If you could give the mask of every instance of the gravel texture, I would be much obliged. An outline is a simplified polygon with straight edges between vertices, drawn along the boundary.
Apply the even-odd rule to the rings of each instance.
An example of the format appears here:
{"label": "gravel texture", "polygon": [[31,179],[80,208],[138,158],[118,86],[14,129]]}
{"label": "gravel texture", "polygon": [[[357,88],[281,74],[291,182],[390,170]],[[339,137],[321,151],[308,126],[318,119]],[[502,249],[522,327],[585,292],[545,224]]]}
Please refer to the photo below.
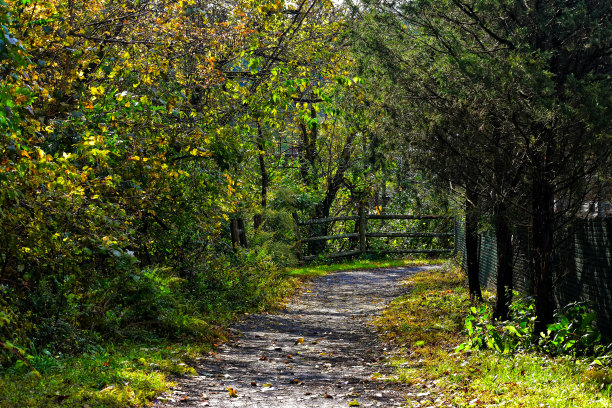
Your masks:
{"label": "gravel texture", "polygon": [[387,303],[408,290],[399,283],[405,278],[431,266],[338,272],[313,280],[286,308],[275,313],[251,315],[231,327],[232,338],[209,355],[199,360],[198,376],[179,378],[175,388],[154,401],[154,407],[250,407],[254,408],[335,407],[386,407],[405,406],[409,386],[383,380],[390,370],[385,364],[386,348],[368,324],[372,317],[380,313]]}

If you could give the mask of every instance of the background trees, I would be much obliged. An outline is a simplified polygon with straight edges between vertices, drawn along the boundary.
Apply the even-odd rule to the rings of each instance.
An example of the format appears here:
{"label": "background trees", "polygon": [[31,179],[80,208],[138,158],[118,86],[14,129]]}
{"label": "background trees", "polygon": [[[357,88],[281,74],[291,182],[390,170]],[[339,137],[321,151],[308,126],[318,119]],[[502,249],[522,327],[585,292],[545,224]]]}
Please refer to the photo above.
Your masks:
{"label": "background trees", "polygon": [[[329,2],[303,0],[294,4],[281,1],[99,1],[88,2],[34,1],[0,2],[3,34],[0,50],[1,149],[0,154],[0,232],[2,316],[8,316],[0,334],[8,358],[15,354],[14,344],[78,348],[103,333],[127,333],[135,327],[146,327],[161,335],[199,331],[209,323],[198,321],[202,313],[266,300],[277,275],[268,257],[286,263],[291,229],[289,210],[309,210],[323,202],[328,212],[359,150],[352,144],[361,138],[354,129],[348,131],[334,100],[358,101],[362,93],[350,78],[350,60],[339,51],[343,15]],[[229,240],[228,222],[231,217],[260,215],[256,226],[269,223],[268,232],[285,242],[283,252],[256,246],[246,257],[235,256]],[[283,214],[261,218],[270,203]]]}
{"label": "background trees", "polygon": [[[583,198],[593,187],[592,179],[609,160],[610,123],[603,118],[610,113],[610,3],[606,1],[580,2],[535,1],[523,2],[454,1],[364,2],[355,11],[365,17],[357,30],[363,66],[376,67],[367,71],[384,90],[385,97],[392,101],[386,107],[392,120],[388,122],[393,132],[402,134],[416,163],[442,179],[463,187],[466,195],[477,194],[480,212],[491,215],[498,239],[498,267],[502,283],[498,290],[499,300],[511,283],[510,271],[512,228],[529,224],[533,251],[531,262],[539,330],[552,320],[552,254],[555,248],[555,232],[574,215]],[[502,301],[498,306],[499,316],[506,315]]]}

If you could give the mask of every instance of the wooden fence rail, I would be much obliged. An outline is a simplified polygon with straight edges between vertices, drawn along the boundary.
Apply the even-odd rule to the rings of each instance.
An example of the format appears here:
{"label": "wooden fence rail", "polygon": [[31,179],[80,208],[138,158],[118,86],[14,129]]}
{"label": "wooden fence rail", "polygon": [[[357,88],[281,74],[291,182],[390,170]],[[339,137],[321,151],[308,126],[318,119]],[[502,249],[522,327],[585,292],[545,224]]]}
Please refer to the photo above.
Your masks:
{"label": "wooden fence rail", "polygon": [[[402,214],[366,214],[365,209],[359,208],[359,215],[334,217],[306,220],[299,220],[297,214],[293,214],[296,233],[296,249],[298,257],[301,261],[310,261],[315,259],[320,255],[303,255],[303,243],[305,243],[343,239],[353,239],[358,245],[358,249],[326,254],[330,258],[338,258],[358,255],[366,253],[401,254],[421,253],[432,254],[449,253],[454,251],[454,239],[452,248],[435,248],[427,249],[411,248],[376,250],[369,250],[368,245],[368,238],[421,238],[454,237],[455,233],[454,229],[455,223],[453,217],[438,215],[421,216]],[[439,232],[406,231],[368,232],[368,220],[422,220],[426,221],[437,220],[452,220],[452,231],[447,230]],[[358,221],[357,232],[332,235],[312,236],[302,237],[300,227],[331,223],[339,221]]]}

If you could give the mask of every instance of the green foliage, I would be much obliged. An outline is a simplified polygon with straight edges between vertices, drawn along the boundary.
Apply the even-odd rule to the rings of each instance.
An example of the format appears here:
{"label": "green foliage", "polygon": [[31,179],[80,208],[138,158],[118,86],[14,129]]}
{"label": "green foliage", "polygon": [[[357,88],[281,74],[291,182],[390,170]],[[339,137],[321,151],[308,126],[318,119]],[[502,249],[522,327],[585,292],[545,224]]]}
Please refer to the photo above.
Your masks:
{"label": "green foliage", "polygon": [[272,209],[267,209],[263,214],[263,224],[248,237],[250,247],[245,256],[251,261],[274,264],[280,267],[285,267],[296,264],[297,260],[295,253],[295,230],[294,221],[291,215],[285,211],[279,211]]}
{"label": "green foliage", "polygon": [[[182,278],[171,268],[130,268],[122,277],[99,286],[81,300],[70,299],[70,304],[60,309],[62,313],[56,320],[43,320],[39,327],[32,328],[7,306],[0,307],[0,334],[13,341],[5,343],[24,356],[26,365],[7,349],[0,372],[0,406],[20,406],[43,407],[60,405],[78,407],[86,405],[110,407],[143,406],[152,398],[172,385],[171,375],[195,374],[192,364],[193,359],[223,337],[223,327],[240,314],[268,309],[277,305],[294,290],[296,282],[266,257],[254,259],[227,256],[214,258],[203,264],[201,270]],[[44,348],[33,347],[31,335],[47,336]],[[119,344],[117,339],[124,339],[125,344]],[[74,325],[67,324],[74,321],[80,324]]]}
{"label": "green foliage", "polygon": [[209,350],[209,346],[196,344],[188,346],[178,343],[148,341],[148,343],[130,343],[102,346],[78,356],[67,356],[45,350],[34,354],[30,360],[39,370],[39,377],[28,373],[26,368],[15,367],[4,371],[0,376],[0,407],[82,407],[87,406],[124,408],[130,406],[144,406],[156,395],[173,385],[173,375],[196,375],[193,365],[194,358],[199,354]]}
{"label": "green foliage", "polygon": [[[469,340],[465,335],[464,319],[470,312],[470,304],[464,275],[458,268],[454,270],[444,269],[420,272],[408,281],[410,292],[395,301],[373,322],[376,328],[398,348],[389,350],[395,372],[385,380],[405,382],[415,388],[432,389],[431,394],[425,392],[410,396],[412,405],[431,406],[477,406],[534,407],[540,406],[561,407],[587,406],[601,408],[608,407],[612,402],[611,372],[608,358],[595,359],[572,356],[552,356],[531,350],[517,350],[513,353],[504,354],[487,349],[464,353],[456,353],[456,346]],[[525,306],[518,307],[514,315],[525,312],[525,317],[517,317],[517,321],[528,319],[533,314],[527,301]],[[476,315],[491,315],[489,310],[481,310],[477,306]]]}
{"label": "green foliage", "polygon": [[609,1],[578,2],[548,1],[544,7],[539,1],[401,0],[394,1],[364,0],[354,2],[355,22],[352,32],[353,45],[360,73],[371,85],[369,91],[384,101],[379,132],[389,145],[408,156],[412,167],[426,172],[428,181],[458,193],[460,202],[465,200],[464,191],[471,191],[469,201],[484,213],[492,214],[500,221],[507,217],[510,228],[521,227],[526,219],[531,219],[531,244],[534,249],[533,275],[540,284],[534,285],[539,331],[553,320],[552,277],[556,219],[561,213],[553,210],[559,199],[565,203],[564,216],[573,216],[579,212],[585,197],[598,186],[599,175],[609,173],[612,100],[611,61],[607,52],[612,45],[612,15]]}
{"label": "green foliage", "polygon": [[493,321],[490,306],[485,304],[471,307],[470,314],[465,320],[465,330],[468,340],[459,346],[458,350],[473,350],[489,349],[499,353],[506,354],[522,350],[532,350],[541,351],[551,355],[591,356],[595,353],[601,353],[605,348],[601,334],[594,326],[595,316],[586,303],[578,302],[569,304],[556,311],[554,322],[548,325],[545,333],[535,333],[534,329],[536,318],[533,301],[522,298],[516,291],[513,296],[516,301],[510,306],[510,320],[502,322],[498,321]]}
{"label": "green foliage", "polygon": [[[210,5],[204,1],[174,2],[153,9],[147,1],[119,5],[107,0],[97,0],[75,7],[59,0],[0,2],[0,291],[0,364],[6,369],[35,349],[67,353],[90,351],[108,337],[141,338],[151,336],[166,338],[208,335],[216,319],[274,304],[291,287],[276,266],[293,263],[291,219],[286,211],[307,208],[322,197],[320,174],[316,175],[316,188],[306,189],[288,159],[276,154],[276,139],[282,149],[294,148],[301,123],[329,138],[341,123],[316,114],[332,108],[334,99],[347,86],[360,93],[355,81],[331,82],[349,64],[345,55],[331,53],[342,25],[331,2],[312,1],[298,20],[284,10],[295,10],[296,6],[282,1],[226,2]],[[228,219],[238,214],[248,217],[264,212],[265,225],[253,234],[248,252],[235,256],[229,240]],[[259,204],[258,175],[253,166],[260,153],[264,161],[280,158],[270,170],[271,190],[270,210]],[[258,126],[262,132],[260,151],[250,148]],[[322,102],[296,102],[301,98]]]}
{"label": "green foliage", "polygon": [[470,309],[470,314],[465,320],[465,330],[467,335],[468,341],[462,344],[458,347],[458,351],[474,349],[476,350],[485,349],[490,349],[503,354],[514,352],[519,349],[528,348],[531,344],[531,340],[535,318],[533,315],[533,305],[531,304],[525,309],[516,309],[519,313],[513,315],[514,319],[510,322],[502,322],[492,321],[492,313],[489,305],[472,306]]}
{"label": "green foliage", "polygon": [[573,355],[593,355],[596,351],[601,352],[604,339],[599,331],[594,327],[595,317],[595,312],[590,309],[588,304],[584,302],[577,302],[566,305],[555,312],[555,323],[548,325],[546,334],[541,334],[540,347],[545,351],[554,355],[568,354]]}

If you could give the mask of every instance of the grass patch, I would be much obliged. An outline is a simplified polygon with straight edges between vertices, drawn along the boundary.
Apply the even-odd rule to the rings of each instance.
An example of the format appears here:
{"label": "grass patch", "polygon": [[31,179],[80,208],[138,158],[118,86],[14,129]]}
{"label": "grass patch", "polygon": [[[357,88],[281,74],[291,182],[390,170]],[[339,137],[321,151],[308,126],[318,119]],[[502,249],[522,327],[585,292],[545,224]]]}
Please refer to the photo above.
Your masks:
{"label": "grass patch", "polygon": [[455,353],[455,348],[466,340],[462,332],[463,324],[469,310],[467,287],[463,274],[456,268],[448,265],[441,269],[419,273],[406,282],[411,288],[410,293],[393,301],[386,310],[374,323],[389,343],[394,345],[394,356],[391,361],[395,368],[395,380],[413,384],[417,391],[410,397],[412,406],[450,406],[467,407],[471,406],[538,407],[567,407],[588,406],[592,408],[612,406],[612,369],[595,365],[588,359],[578,359],[567,357],[553,357],[525,352],[512,355],[502,355],[487,351],[476,351],[468,353]]}
{"label": "grass patch", "polygon": [[47,353],[33,356],[32,363],[39,373],[27,372],[24,368],[6,370],[0,378],[0,407],[130,407],[145,406],[153,397],[166,390],[174,384],[172,380],[173,375],[196,375],[194,365],[202,354],[210,350],[212,346],[206,342],[188,345],[178,343],[159,342],[150,344],[138,344],[130,343],[100,347],[97,351],[77,356],[54,355]]}
{"label": "grass patch", "polygon": [[421,259],[415,258],[413,259],[382,259],[378,260],[362,259],[358,259],[327,264],[312,264],[296,268],[292,268],[287,270],[288,275],[301,278],[311,278],[325,275],[332,272],[362,269],[372,269],[398,267],[405,267],[419,265],[425,265],[443,263],[447,259],[433,258],[430,259],[426,258]]}

